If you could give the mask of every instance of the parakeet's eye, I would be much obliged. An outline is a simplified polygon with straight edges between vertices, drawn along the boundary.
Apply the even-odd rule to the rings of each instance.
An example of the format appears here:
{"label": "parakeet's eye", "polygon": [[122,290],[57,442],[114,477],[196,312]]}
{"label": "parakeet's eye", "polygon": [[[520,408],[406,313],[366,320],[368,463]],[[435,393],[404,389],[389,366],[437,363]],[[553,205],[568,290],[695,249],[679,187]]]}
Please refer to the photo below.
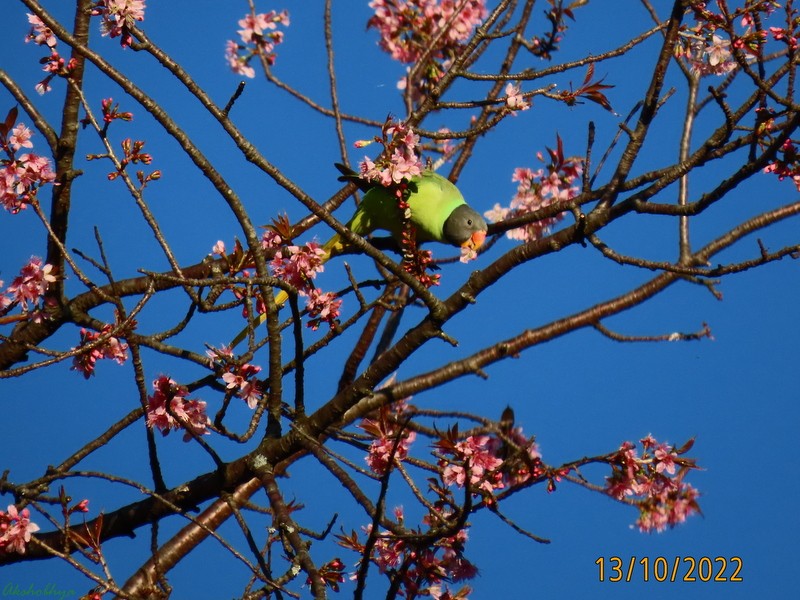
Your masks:
{"label": "parakeet's eye", "polygon": [[467,225],[472,227],[473,223],[472,219],[468,219],[467,221]]}

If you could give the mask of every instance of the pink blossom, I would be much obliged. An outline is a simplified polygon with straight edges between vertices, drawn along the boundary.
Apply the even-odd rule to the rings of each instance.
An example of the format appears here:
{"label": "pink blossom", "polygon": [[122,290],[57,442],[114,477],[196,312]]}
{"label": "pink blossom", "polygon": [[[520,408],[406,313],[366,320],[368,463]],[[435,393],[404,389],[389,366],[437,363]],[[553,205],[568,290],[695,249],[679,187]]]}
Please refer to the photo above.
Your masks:
{"label": "pink blossom", "polygon": [[278,23],[286,26],[290,25],[289,17],[287,11],[282,11],[280,14],[275,11],[253,15],[249,14],[238,22],[239,26],[243,28],[238,31],[242,40],[246,44],[265,44],[265,40],[271,39],[279,44],[282,39],[282,32],[276,31]]}
{"label": "pink blossom", "polygon": [[626,441],[611,459],[612,474],[607,478],[606,493],[617,499],[627,498],[638,506],[640,515],[636,523],[641,531],[662,531],[685,521],[688,516],[700,512],[697,500],[699,495],[693,487],[682,480],[688,468],[695,468],[692,459],[680,459],[681,470],[676,473],[679,457],[678,452],[648,435],[640,441],[643,449],[640,457],[633,444]]}
{"label": "pink blossom", "polygon": [[469,247],[462,247],[460,251],[460,255],[459,262],[466,263],[471,261],[477,259],[478,255],[477,251],[473,248]]}
{"label": "pink blossom", "polygon": [[316,332],[322,322],[327,322],[332,329],[337,324],[342,300],[337,298],[335,294],[331,292],[322,292],[317,288],[311,288],[308,292],[308,296],[306,306],[310,320],[306,325]]}
{"label": "pink blossom", "polygon": [[[183,440],[188,442],[192,437],[191,432],[197,435],[209,435],[208,427],[211,421],[206,414],[206,402],[188,399],[188,390],[162,374],[153,382],[154,394],[148,397],[148,403],[146,421],[148,427],[160,429],[163,435],[167,435],[172,429],[186,429]],[[166,409],[168,403],[170,410]]]}
{"label": "pink blossom", "polygon": [[506,97],[505,101],[507,106],[512,112],[512,114],[516,114],[515,111],[520,110],[524,111],[529,109],[530,105],[523,97],[520,91],[520,88],[518,84],[516,85],[509,82],[506,86],[505,91]]}
{"label": "pink blossom", "polygon": [[729,40],[713,34],[708,42],[702,37],[688,32],[683,39],[683,45],[676,52],[684,57],[690,65],[693,72],[701,76],[712,75],[723,75],[737,68],[737,63],[733,59],[730,49],[731,44]]}
{"label": "pink blossom", "polygon": [[723,63],[731,61],[730,40],[724,39],[714,34],[711,43],[705,48],[705,52],[707,55],[709,64],[714,68]]}
{"label": "pink blossom", "polygon": [[691,485],[680,482],[676,485],[665,486],[656,493],[651,493],[651,498],[640,506],[640,515],[635,525],[643,532],[662,532],[668,528],[683,523],[690,516],[700,512],[697,500],[700,494]]}
{"label": "pink blossom", "polygon": [[[399,442],[395,443],[395,437],[382,437],[374,440],[370,446],[366,461],[372,471],[378,474],[384,474],[392,462],[392,456],[397,461],[402,461],[407,457],[410,446],[416,440],[416,432],[411,431],[405,433]],[[396,451],[392,454],[393,448]]]}
{"label": "pink blossom", "polygon": [[[359,425],[367,434],[374,438],[365,460],[373,471],[378,474],[384,474],[392,463],[404,460],[407,456],[411,445],[416,438],[416,432],[401,430],[399,423],[409,409],[406,398],[383,407],[377,411],[374,417],[363,419]],[[387,382],[378,389],[382,389],[391,386],[394,380],[394,375]],[[402,508],[398,519],[402,520]]]}
{"label": "pink blossom", "polygon": [[[413,82],[412,97],[417,100],[422,97],[426,89],[435,84],[450,65],[474,30],[486,16],[485,0],[373,0],[369,5],[375,12],[366,25],[379,31],[380,38],[378,45],[394,59],[406,64],[417,63],[424,56],[429,57],[425,68],[419,69],[419,80]],[[405,89],[408,82],[405,75],[398,83],[398,89]]]}
{"label": "pink blossom", "polygon": [[52,273],[53,266],[49,264],[42,265],[42,259],[34,256],[29,261],[20,271],[20,275],[16,277],[5,292],[26,311],[29,307],[37,304],[47,291],[50,284],[56,281],[56,277]]}
{"label": "pink blossom", "polygon": [[786,139],[780,149],[782,156],[777,158],[763,169],[763,173],[774,173],[778,178],[781,181],[787,178],[791,179],[799,191],[800,189],[800,155],[796,148],[794,140],[790,139]]}
{"label": "pink blossom", "polygon": [[469,472],[469,484],[490,491],[496,487],[503,487],[499,479],[499,473],[494,473],[504,461],[493,453],[490,444],[490,439],[488,435],[480,436],[470,436],[463,441],[455,443],[455,461],[441,461],[442,471],[442,478],[445,484],[450,485],[455,484],[459,487],[463,487],[467,482],[467,472]]}
{"label": "pink blossom", "polygon": [[235,41],[230,40],[226,42],[225,58],[229,66],[234,73],[250,78],[255,78],[255,70],[248,63],[249,56],[241,56],[239,52],[241,48]]}
{"label": "pink blossom", "polygon": [[437,45],[434,49],[434,53],[438,58],[452,51],[462,42],[466,41],[474,29],[485,17],[487,13],[484,0],[467,0],[463,2],[430,0],[373,0],[368,4],[375,12],[368,22],[368,27],[375,27],[382,37],[378,45],[395,59],[405,63],[415,63],[426,50],[426,45],[436,40]]}
{"label": "pink blossom", "polygon": [[361,178],[370,181],[374,181],[385,187],[400,183],[404,180],[409,180],[421,173],[421,161],[416,152],[419,141],[419,137],[408,127],[404,123],[387,121],[382,131],[383,138],[381,142],[385,148],[392,150],[389,160],[385,159],[378,164],[373,163],[367,156],[360,165]]}
{"label": "pink blossom", "polygon": [[240,45],[233,41],[227,42],[225,55],[230,67],[234,72],[251,78],[255,76],[255,70],[248,64],[254,55],[261,55],[269,65],[274,65],[276,58],[274,48],[284,40],[284,32],[277,29],[279,24],[287,28],[290,24],[288,12],[284,10],[280,12],[274,11],[258,14],[248,14],[238,22],[241,29],[237,31],[244,45]]}
{"label": "pink blossom", "polygon": [[[528,214],[550,205],[570,200],[578,194],[579,188],[574,184],[582,172],[581,158],[573,157],[563,157],[560,138],[557,151],[548,149],[551,161],[546,169],[533,170],[529,168],[518,168],[513,171],[512,180],[518,183],[517,190],[508,207],[504,207],[497,203],[484,214],[489,220],[496,222]],[[562,213],[507,231],[506,236],[510,239],[525,241],[536,240],[547,234],[553,225],[563,218]],[[539,152],[538,158],[545,160]]]}
{"label": "pink blossom", "polygon": [[789,46],[792,50],[796,50],[798,45],[797,38],[789,33],[786,29],[777,27],[769,27],[769,30],[775,40],[785,40]]}
{"label": "pink blossom", "polygon": [[[99,345],[95,345],[90,350],[79,353],[73,359],[71,370],[80,371],[87,380],[94,374],[96,360],[105,359],[115,360],[121,366],[128,358],[128,345],[113,336],[109,336]],[[91,332],[84,328],[80,329],[81,340],[80,345],[72,350],[95,344],[101,338],[109,333],[112,329],[112,325],[108,324],[99,332]]]}
{"label": "pink blossom", "polygon": [[270,264],[274,276],[284,280],[291,285],[299,290],[301,294],[305,295],[310,281],[315,278],[317,273],[324,271],[324,260],[326,253],[317,242],[310,242],[303,246],[292,246],[282,247],[275,255]]}
{"label": "pink blossom", "polygon": [[33,132],[22,123],[18,123],[12,130],[9,139],[12,149],[16,152],[22,147],[31,148],[34,146],[30,140]]}
{"label": "pink blossom", "polygon": [[224,345],[219,348],[211,347],[206,351],[206,355],[209,356],[209,367],[214,368],[216,362],[224,364],[228,361],[233,360],[233,350],[228,346]]}
{"label": "pink blossom", "polygon": [[[54,181],[55,175],[51,169],[49,159],[30,153],[26,153],[13,160],[0,161],[0,202],[11,214],[16,214],[25,208],[34,198],[39,188]],[[9,143],[13,145],[17,144],[21,147],[30,147],[25,133],[18,127],[13,130],[18,133],[9,139]],[[28,132],[27,138],[30,132],[22,126]]]}
{"label": "pink blossom", "polygon": [[268,228],[263,232],[261,240],[261,245],[264,250],[280,247],[284,242],[282,238],[277,232],[273,230]]}
{"label": "pink blossom", "polygon": [[673,449],[669,448],[666,444],[659,444],[654,451],[654,459],[656,463],[656,469],[658,473],[665,471],[670,474],[675,474],[676,465],[675,460],[678,456]]}
{"label": "pink blossom", "polygon": [[30,511],[26,508],[20,511],[13,504],[8,506],[7,512],[0,511],[0,548],[7,553],[15,552],[21,554],[25,554],[27,545],[30,541],[31,535],[40,529],[38,525],[30,521]]}
{"label": "pink blossom", "polygon": [[262,396],[261,385],[254,377],[261,371],[261,367],[249,364],[245,364],[240,366],[233,365],[227,368],[234,369],[223,374],[222,378],[226,385],[227,389],[237,390],[237,395],[246,401],[249,408],[254,409],[257,405]]}
{"label": "pink blossom", "polygon": [[38,16],[27,13],[28,21],[31,25],[30,33],[25,37],[25,42],[32,41],[38,45],[46,45],[51,48],[55,47],[57,43],[57,40],[51,29],[45,25]]}
{"label": "pink blossom", "polygon": [[131,30],[134,26],[136,21],[144,21],[145,0],[99,0],[93,9],[92,15],[100,15],[102,19],[101,32],[103,36],[120,37],[120,43],[123,48],[131,45],[132,41]]}

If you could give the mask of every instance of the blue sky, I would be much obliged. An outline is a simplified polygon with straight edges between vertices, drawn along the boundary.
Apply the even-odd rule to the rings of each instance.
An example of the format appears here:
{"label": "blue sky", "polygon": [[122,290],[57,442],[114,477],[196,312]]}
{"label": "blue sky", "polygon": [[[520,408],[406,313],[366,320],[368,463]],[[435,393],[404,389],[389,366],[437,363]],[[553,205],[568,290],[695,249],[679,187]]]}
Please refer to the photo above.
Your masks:
{"label": "blue sky", "polygon": [[[648,435],[676,444],[697,437],[691,454],[703,468],[688,477],[700,491],[703,514],[668,532],[646,536],[631,528],[636,511],[566,483],[548,495],[542,485],[510,500],[504,513],[552,544],[542,546],[514,534],[489,513],[474,518],[467,555],[481,570],[472,598],[527,597],[723,597],[784,596],[792,587],[800,525],[795,504],[800,485],[791,465],[800,417],[797,389],[798,263],[786,260],[722,280],[720,302],[700,286],[678,282],[656,298],[604,323],[628,335],[653,335],[711,327],[715,339],[684,343],[620,344],[586,329],[526,351],[517,359],[490,366],[487,381],[469,377],[413,398],[419,407],[464,409],[495,417],[510,403],[527,434],[536,434],[545,461],[551,464],[615,450],[621,442]],[[653,273],[611,263],[592,248],[573,247],[524,265],[480,297],[477,306],[453,319],[448,332],[459,340],[459,348],[430,343],[399,372],[400,379],[462,357],[527,328],[534,328],[623,293],[653,277]],[[138,404],[129,367],[107,363],[89,383],[62,364],[0,383],[7,421],[1,470],[10,468],[12,482],[36,477],[133,409]],[[91,70],[85,92],[93,106],[111,95],[136,116],[132,125],[114,123],[110,136],[143,138],[164,178],[148,189],[147,198],[182,264],[198,263],[219,238],[230,244],[241,233],[220,198],[139,106]],[[562,137],[568,154],[583,154],[588,121],[597,126],[597,148],[603,149],[616,134],[619,118],[592,104],[572,108],[537,97],[532,109],[504,122],[481,143],[458,183],[470,203],[481,212],[514,196],[513,168],[538,166],[535,154]],[[316,199],[326,199],[338,188],[332,163],[340,159],[333,124],[257,78],[250,82],[231,115],[261,152]],[[223,172],[259,224],[284,211],[298,219],[302,207],[241,158],[226,136],[153,60],[99,37],[96,23],[91,32],[96,47],[166,108]],[[224,41],[232,39],[248,4],[204,1],[172,3],[150,1],[144,28],[223,106],[238,82],[223,62]],[[99,227],[118,278],[167,266],[136,209],[119,184],[105,181],[108,164],[82,163],[86,173],[77,183],[68,245],[95,254],[92,227]],[[376,48],[377,34],[364,28],[371,11],[361,3],[334,3],[335,51],[343,111],[379,120],[404,110],[395,84],[403,69]],[[321,8],[297,1],[258,4],[259,11],[288,8],[292,20],[273,72],[326,106],[328,102]],[[645,583],[638,569],[630,582],[598,582],[598,557],[741,558],[743,582]],[[763,175],[746,182],[692,223],[692,242],[698,247],[753,214],[797,199],[796,188]],[[623,15],[592,5],[578,10],[556,61],[606,51],[650,25],[640,4],[628,1]],[[322,530],[334,509],[347,532],[364,524],[330,476],[311,463],[297,468],[283,484],[286,497],[304,502],[303,525]],[[209,542],[169,576],[177,597],[228,598],[242,588],[243,570]],[[661,260],[675,256],[676,223],[664,217],[629,216],[600,234],[615,250]],[[607,93],[616,111],[624,116],[644,93],[660,40],[654,37],[631,56],[599,66],[597,74],[615,87]],[[20,43],[27,30],[24,7],[6,6],[0,64],[33,95],[42,49]],[[31,254],[44,254],[44,235],[31,210],[16,216],[0,215],[4,251],[0,274],[8,282]],[[148,481],[143,427],[131,427],[113,444],[88,459],[84,467]],[[633,171],[637,173],[675,161],[685,91],[678,86]],[[52,561],[6,567],[0,573],[0,588],[54,585],[81,594],[92,585],[67,565]],[[214,468],[205,454],[173,435],[159,441],[169,486]],[[307,368],[318,369],[306,392],[312,409],[334,393],[344,350],[332,346],[319,354]],[[69,489],[75,498],[90,497],[91,517],[142,497],[136,490],[76,479]],[[231,313],[207,319],[179,341],[198,350],[227,341],[241,324]],[[136,540],[114,540],[105,545],[114,575],[122,582],[147,551],[149,534],[143,529]],[[445,266],[438,292],[443,296],[463,283],[472,269],[487,266],[515,243],[504,239],[473,264]],[[200,376],[198,369],[146,352],[147,380],[165,372],[181,382]],[[770,250],[797,242],[797,221],[788,221],[759,235]],[[143,331],[158,330],[179,294],[167,295],[140,316]],[[691,183],[693,199],[718,180],[727,163],[702,170]],[[64,84],[56,81],[54,92],[38,100],[42,111],[56,123]],[[754,236],[718,257],[721,262],[758,256]],[[425,127],[463,127],[471,113],[431,116]],[[331,262],[318,284],[341,288],[345,270]],[[55,348],[75,346],[78,331],[66,328],[48,341]],[[350,565],[356,557],[326,544],[315,545],[322,557],[338,555]],[[96,138],[84,134],[77,155],[102,151]],[[562,89],[582,80],[582,70],[553,79]],[[347,126],[348,143],[371,134],[363,127]],[[175,519],[163,523],[162,540],[184,523]],[[0,91],[0,114],[14,105],[9,95]],[[243,450],[219,445],[224,459],[237,457]],[[463,84],[455,88],[453,99],[474,98]],[[667,75],[667,86],[682,84],[674,65]],[[368,273],[367,262],[348,257],[350,264]],[[369,148],[349,152],[352,161],[360,160]],[[242,543],[229,523],[221,531]],[[668,188],[661,200],[673,201],[676,190]],[[718,124],[698,124],[698,136]],[[417,315],[405,315],[403,326],[412,326]],[[383,589],[377,577],[370,581],[370,590]],[[599,484],[604,472],[585,473]],[[82,290],[73,277],[67,291]]]}

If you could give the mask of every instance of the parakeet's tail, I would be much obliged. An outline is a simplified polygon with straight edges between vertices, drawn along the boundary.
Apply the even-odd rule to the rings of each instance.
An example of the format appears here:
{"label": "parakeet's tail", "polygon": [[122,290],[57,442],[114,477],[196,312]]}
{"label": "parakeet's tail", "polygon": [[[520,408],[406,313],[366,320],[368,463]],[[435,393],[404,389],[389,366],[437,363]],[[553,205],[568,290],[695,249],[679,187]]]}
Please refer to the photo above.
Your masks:
{"label": "parakeet's tail", "polygon": [[366,192],[376,186],[376,183],[363,179],[357,172],[343,164],[339,163],[334,163],[335,166],[341,174],[337,181],[354,183],[362,192]]}

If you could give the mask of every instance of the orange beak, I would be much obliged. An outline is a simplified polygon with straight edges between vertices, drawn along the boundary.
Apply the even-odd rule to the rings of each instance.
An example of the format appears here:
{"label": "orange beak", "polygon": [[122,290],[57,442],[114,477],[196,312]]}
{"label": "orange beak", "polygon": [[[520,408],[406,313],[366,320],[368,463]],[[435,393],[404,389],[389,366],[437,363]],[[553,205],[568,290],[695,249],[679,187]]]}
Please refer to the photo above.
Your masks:
{"label": "orange beak", "polygon": [[483,244],[485,240],[486,236],[486,231],[475,231],[469,239],[464,242],[461,246],[463,248],[468,248],[474,250],[479,249]]}

